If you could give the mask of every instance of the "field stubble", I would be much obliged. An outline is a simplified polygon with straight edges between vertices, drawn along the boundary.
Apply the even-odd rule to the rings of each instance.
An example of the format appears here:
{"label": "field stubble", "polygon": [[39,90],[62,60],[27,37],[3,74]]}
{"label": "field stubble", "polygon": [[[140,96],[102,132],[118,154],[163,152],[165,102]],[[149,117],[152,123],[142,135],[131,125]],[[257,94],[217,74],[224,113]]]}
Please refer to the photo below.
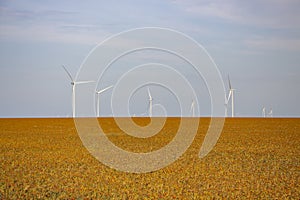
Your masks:
{"label": "field stubble", "polygon": [[[87,198],[98,199],[194,199],[209,198],[240,198],[244,199],[255,198],[300,199],[300,119],[286,119],[272,118],[268,119],[244,118],[226,119],[225,126],[217,144],[211,152],[203,159],[199,159],[198,154],[210,120],[209,118],[201,118],[198,132],[194,141],[187,151],[174,163],[160,170],[151,173],[141,174],[126,173],[114,170],[102,164],[90,155],[81,142],[72,119],[0,119],[0,199],[73,199]],[[181,118],[168,118],[165,126],[158,135],[145,139],[138,139],[124,134],[116,125],[112,118],[100,118],[100,124],[110,140],[123,149],[136,152],[146,152],[158,149],[170,142],[176,133]],[[143,126],[149,123],[149,118],[135,118],[136,123]]]}

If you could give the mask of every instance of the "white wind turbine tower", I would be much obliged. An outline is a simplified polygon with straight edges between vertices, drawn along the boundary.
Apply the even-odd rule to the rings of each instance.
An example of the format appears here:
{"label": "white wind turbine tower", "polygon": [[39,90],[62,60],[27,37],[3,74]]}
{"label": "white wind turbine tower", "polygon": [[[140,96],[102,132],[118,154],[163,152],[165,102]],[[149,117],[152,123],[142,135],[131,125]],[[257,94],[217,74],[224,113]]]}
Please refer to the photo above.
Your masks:
{"label": "white wind turbine tower", "polygon": [[266,108],[264,106],[262,109],[262,115],[265,119],[266,115]]}
{"label": "white wind turbine tower", "polygon": [[99,95],[104,92],[113,87],[113,85],[112,85],[110,86],[109,86],[99,91],[96,91],[97,99],[97,117],[99,117],[100,113],[99,114],[100,106],[100,100]]}
{"label": "white wind turbine tower", "polygon": [[195,115],[195,102],[193,98],[191,105],[190,112],[192,115],[193,118]]}
{"label": "white wind turbine tower", "polygon": [[148,90],[149,102],[149,117],[152,117],[152,105],[153,101],[152,103],[153,99],[151,95],[149,87],[148,86]]}
{"label": "white wind turbine tower", "polygon": [[225,94],[225,105],[224,103],[225,107],[225,117],[228,117],[228,104],[230,97],[230,90],[227,98],[226,93]]}
{"label": "white wind turbine tower", "polygon": [[64,65],[62,65],[63,68],[69,77],[71,81],[72,89],[72,114],[74,119],[75,117],[75,90],[76,92],[75,87],[76,85],[81,84],[93,82],[95,81],[75,81]]}
{"label": "white wind turbine tower", "polygon": [[228,99],[227,103],[228,103],[230,98],[231,98],[231,102],[232,114],[231,112],[233,118],[234,116],[234,93],[235,89],[232,88],[229,76],[228,74],[229,91]]}

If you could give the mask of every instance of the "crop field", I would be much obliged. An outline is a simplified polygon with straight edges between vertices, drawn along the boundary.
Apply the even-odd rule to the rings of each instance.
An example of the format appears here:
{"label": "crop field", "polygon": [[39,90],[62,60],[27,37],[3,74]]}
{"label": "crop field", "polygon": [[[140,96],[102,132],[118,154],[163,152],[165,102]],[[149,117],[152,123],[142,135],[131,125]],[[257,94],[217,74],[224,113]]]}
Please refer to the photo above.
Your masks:
{"label": "crop field", "polygon": [[[0,199],[217,199],[221,198],[236,199],[300,199],[300,119],[270,118],[230,118],[226,119],[223,131],[214,149],[205,157],[201,159],[197,156],[210,122],[210,118],[201,118],[197,134],[192,144],[180,158],[169,166],[157,171],[139,174],[122,172],[108,167],[101,163],[90,154],[83,145],[77,133],[73,119],[61,118],[41,119],[0,119]],[[107,133],[107,137],[118,146],[126,150],[136,152],[147,152],[159,149],[172,140],[180,122],[180,118],[169,118],[161,132],[151,138],[143,139],[131,137],[122,132],[115,123],[114,118],[100,118],[99,123]],[[149,123],[149,118],[134,118],[136,123],[143,126]]]}

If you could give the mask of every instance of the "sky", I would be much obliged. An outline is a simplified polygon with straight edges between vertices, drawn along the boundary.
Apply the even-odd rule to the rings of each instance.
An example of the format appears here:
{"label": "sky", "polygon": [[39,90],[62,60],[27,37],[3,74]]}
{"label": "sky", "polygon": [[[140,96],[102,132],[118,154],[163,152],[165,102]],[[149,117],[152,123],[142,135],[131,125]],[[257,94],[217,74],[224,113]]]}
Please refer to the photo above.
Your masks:
{"label": "sky", "polygon": [[[249,117],[262,116],[262,108],[266,107],[268,113],[272,108],[274,117],[300,117],[300,111],[300,63],[300,0],[262,0],[246,1],[230,0],[226,1],[216,0],[163,0],[145,1],[141,0],[107,1],[70,1],[0,0],[0,117],[63,117],[72,115],[72,109],[71,100],[72,90],[69,78],[61,67],[63,63],[74,77],[82,64],[91,51],[100,43],[111,36],[127,30],[145,27],[160,27],[178,31],[192,38],[204,47],[216,64],[223,79],[226,90],[228,94],[228,74],[235,93],[235,115],[239,117]],[[209,116],[211,107],[207,90],[203,79],[193,76],[193,71],[181,61],[176,62],[170,55],[146,51],[130,55],[132,60],[138,60],[142,63],[150,63],[152,58],[158,56],[159,60],[170,61],[170,65],[177,65],[176,70],[180,70],[193,87],[197,97],[197,108],[201,112],[196,115]],[[163,88],[158,85],[150,86],[153,98],[153,103],[159,106],[153,109],[154,115],[159,115],[163,112],[159,107],[163,105],[167,115],[180,115],[180,110],[173,94],[167,88]],[[141,88],[133,94],[129,102],[129,115],[147,116],[148,102],[147,86]],[[131,68],[116,64],[102,83],[96,86],[100,89],[111,84],[116,84],[119,77]],[[110,100],[113,90],[101,94],[101,116],[112,116]],[[156,73],[155,69],[150,73]],[[187,111],[184,115],[190,115]]]}

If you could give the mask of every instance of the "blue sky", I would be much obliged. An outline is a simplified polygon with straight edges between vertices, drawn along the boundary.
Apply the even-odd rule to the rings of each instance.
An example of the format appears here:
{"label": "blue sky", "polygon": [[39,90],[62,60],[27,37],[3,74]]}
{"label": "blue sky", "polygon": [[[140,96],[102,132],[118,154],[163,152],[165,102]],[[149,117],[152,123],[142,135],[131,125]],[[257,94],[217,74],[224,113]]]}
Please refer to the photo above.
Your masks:
{"label": "blue sky", "polygon": [[[0,0],[0,117],[52,116],[71,116],[71,86],[67,77],[60,65],[65,64],[74,76],[87,55],[97,44],[114,34],[130,29],[144,27],[162,27],[176,30],[188,35],[204,46],[216,63],[224,79],[224,84],[228,90],[227,75],[229,73],[233,87],[236,89],[236,116],[261,116],[261,110],[264,105],[268,110],[272,108],[274,116],[300,116],[300,63],[300,2],[296,0],[265,0],[243,1],[233,0],[223,1],[219,0],[205,1],[185,0],[161,1],[157,0],[149,1],[40,1],[12,1]],[[132,113],[140,114],[147,110],[147,91],[142,89],[135,102],[130,108]],[[170,115],[177,115],[176,104],[157,89],[152,88],[155,100],[169,107]],[[101,108],[102,115],[110,115],[109,103],[110,91],[102,96]],[[209,115],[208,105],[199,103],[202,115]],[[187,74],[187,79],[194,79]],[[192,81],[193,86],[198,84]]]}

